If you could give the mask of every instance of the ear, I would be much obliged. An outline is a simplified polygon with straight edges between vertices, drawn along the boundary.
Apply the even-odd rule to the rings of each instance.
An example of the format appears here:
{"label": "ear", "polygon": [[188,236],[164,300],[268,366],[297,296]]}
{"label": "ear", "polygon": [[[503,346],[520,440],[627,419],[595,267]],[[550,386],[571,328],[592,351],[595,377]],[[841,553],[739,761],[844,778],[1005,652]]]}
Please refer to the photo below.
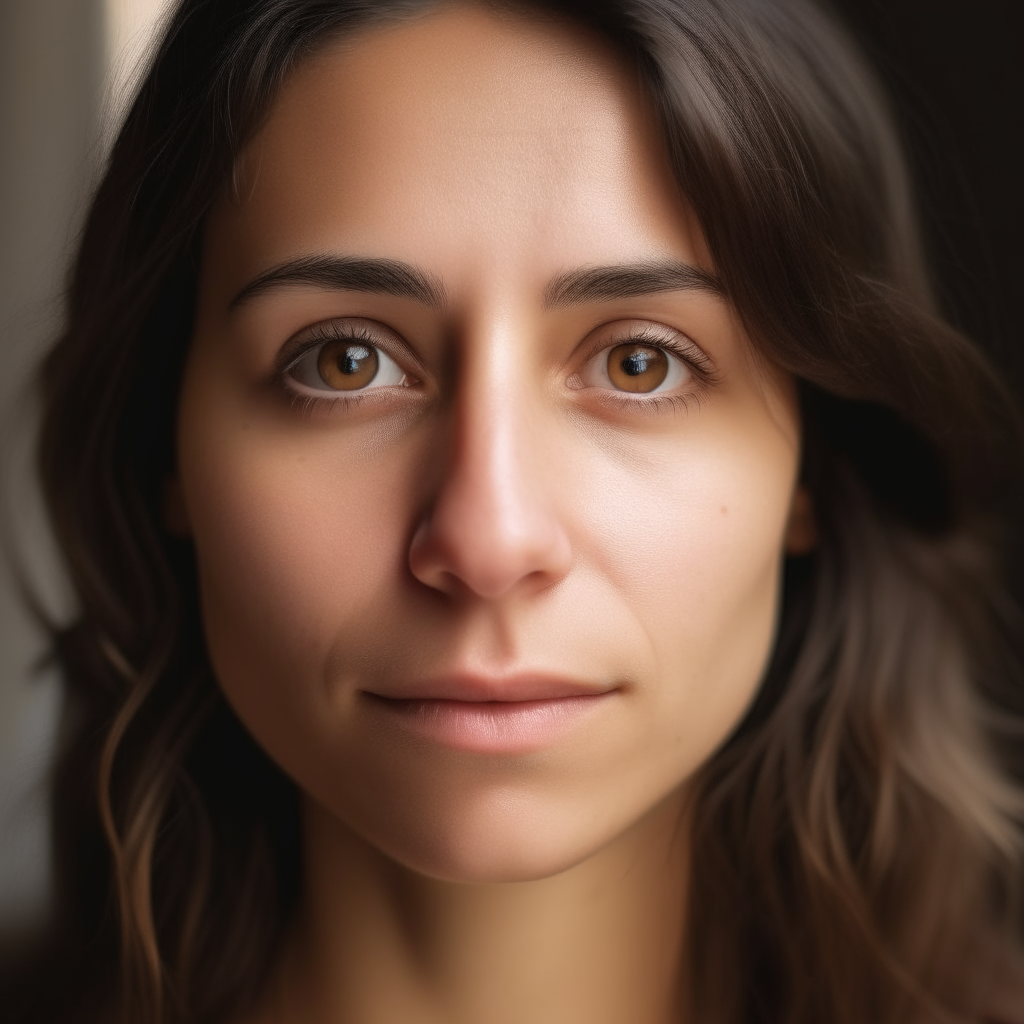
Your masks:
{"label": "ear", "polygon": [[191,525],[187,507],[178,476],[165,477],[162,493],[161,516],[163,526],[171,534],[180,538],[186,538],[191,536]]}
{"label": "ear", "polygon": [[786,554],[796,556],[809,554],[817,547],[819,539],[812,501],[806,486],[800,484],[794,492],[784,538],[784,549]]}

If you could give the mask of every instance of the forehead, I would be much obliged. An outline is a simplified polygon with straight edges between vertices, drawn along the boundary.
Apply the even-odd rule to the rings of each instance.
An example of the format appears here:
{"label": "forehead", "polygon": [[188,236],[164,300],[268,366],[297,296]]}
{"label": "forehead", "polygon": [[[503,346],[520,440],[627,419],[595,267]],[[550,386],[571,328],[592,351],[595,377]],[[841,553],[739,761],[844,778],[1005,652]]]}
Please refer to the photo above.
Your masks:
{"label": "forehead", "polygon": [[494,14],[476,6],[446,5],[425,15],[327,44],[288,78],[264,126],[243,155],[233,191],[222,196],[210,222],[213,245],[230,242],[240,278],[297,252],[350,251],[426,262],[447,275],[532,266],[545,275],[567,264],[612,262],[681,252],[701,263],[698,239],[674,185],[659,133],[630,68],[603,43],[577,26]]}

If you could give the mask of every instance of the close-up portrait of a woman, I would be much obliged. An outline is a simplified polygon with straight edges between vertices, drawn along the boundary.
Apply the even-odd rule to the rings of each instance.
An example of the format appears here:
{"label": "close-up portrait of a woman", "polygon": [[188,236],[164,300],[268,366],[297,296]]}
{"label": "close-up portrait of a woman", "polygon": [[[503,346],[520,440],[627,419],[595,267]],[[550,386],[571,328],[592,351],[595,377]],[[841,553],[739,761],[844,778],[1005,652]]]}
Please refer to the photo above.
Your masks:
{"label": "close-up portrait of a woman", "polygon": [[0,949],[0,1020],[17,1024],[1024,1024],[1024,629],[1020,602],[1024,450],[1020,403],[997,359],[948,316],[935,288],[909,164],[885,87],[835,11],[811,0],[185,0],[171,4],[89,200],[73,251],[61,323],[38,360],[36,474],[72,608],[46,625],[60,692],[60,723],[47,782],[53,893],[36,929]]}

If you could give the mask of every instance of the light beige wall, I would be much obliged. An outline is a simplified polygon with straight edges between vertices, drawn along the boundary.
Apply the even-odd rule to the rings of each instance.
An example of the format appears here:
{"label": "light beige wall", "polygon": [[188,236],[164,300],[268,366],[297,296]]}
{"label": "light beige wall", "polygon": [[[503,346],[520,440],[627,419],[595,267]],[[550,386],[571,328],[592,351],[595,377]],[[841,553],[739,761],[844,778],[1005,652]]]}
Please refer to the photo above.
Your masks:
{"label": "light beige wall", "polygon": [[[33,408],[26,392],[33,365],[60,325],[60,300],[65,270],[85,206],[102,163],[103,152],[161,8],[163,0],[0,0],[0,451],[3,457],[3,496],[16,537],[15,548],[56,608],[69,606],[51,555],[29,467]],[[42,650],[42,637],[18,603],[9,569],[0,565],[0,920],[9,921],[36,911],[46,886],[46,825],[40,797],[55,719],[56,689],[52,676],[31,669]]]}

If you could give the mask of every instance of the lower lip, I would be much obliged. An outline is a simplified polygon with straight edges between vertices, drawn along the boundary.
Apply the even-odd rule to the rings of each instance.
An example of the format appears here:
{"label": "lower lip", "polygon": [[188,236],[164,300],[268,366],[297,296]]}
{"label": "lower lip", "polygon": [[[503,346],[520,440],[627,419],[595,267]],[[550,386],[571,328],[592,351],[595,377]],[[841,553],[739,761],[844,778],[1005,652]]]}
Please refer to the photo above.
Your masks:
{"label": "lower lip", "polygon": [[412,700],[391,699],[369,694],[375,705],[407,731],[419,737],[450,748],[477,753],[518,754],[533,752],[553,744],[578,722],[611,696],[612,692],[516,702],[418,699]]}

